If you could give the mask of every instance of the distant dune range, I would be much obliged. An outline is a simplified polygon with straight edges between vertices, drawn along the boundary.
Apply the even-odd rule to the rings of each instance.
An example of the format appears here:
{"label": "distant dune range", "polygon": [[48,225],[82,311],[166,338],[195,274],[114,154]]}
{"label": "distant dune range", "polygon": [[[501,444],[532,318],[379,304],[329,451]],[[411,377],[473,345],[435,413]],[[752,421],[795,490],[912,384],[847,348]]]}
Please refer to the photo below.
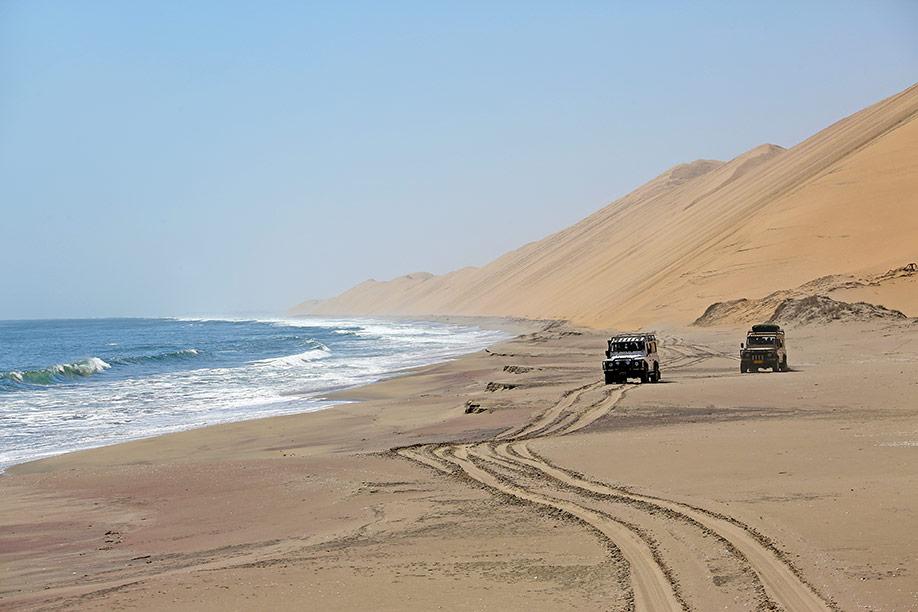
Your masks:
{"label": "distant dune range", "polygon": [[[404,315],[488,315],[567,320],[592,327],[635,327],[659,323],[685,324],[697,320],[715,302],[731,302],[698,323],[737,322],[773,314],[782,300],[821,296],[818,300],[784,305],[784,313],[796,312],[798,322],[839,308],[821,300],[866,302],[918,316],[918,274],[909,273],[908,265],[918,259],[918,84],[914,86],[836,123],[789,150],[766,143],[727,162],[700,160],[676,166],[572,226],[510,252],[480,268],[465,268],[440,276],[420,272],[383,282],[369,280],[329,300],[305,302],[291,309],[291,314]],[[883,310],[842,307],[842,317],[894,316]],[[772,293],[797,286],[776,302]]]}

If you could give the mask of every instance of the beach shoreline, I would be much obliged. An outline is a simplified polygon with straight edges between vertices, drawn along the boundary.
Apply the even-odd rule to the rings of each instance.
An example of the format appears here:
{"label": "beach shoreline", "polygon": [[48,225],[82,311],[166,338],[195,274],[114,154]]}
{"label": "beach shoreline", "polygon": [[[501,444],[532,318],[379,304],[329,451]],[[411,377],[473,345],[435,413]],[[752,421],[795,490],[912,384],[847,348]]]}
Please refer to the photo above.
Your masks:
{"label": "beach shoreline", "polygon": [[[419,368],[461,357],[467,353],[461,352],[447,357],[431,357],[427,363],[394,368],[379,375],[376,379],[303,395],[303,406],[299,409],[270,409],[267,414],[258,414],[259,407],[253,408],[252,416],[221,418],[221,414],[207,422],[190,424],[186,426],[171,426],[165,431],[150,433],[135,433],[119,439],[102,440],[61,451],[42,451],[36,456],[6,463],[0,462],[0,477],[17,466],[72,452],[77,452],[196,429],[229,423],[325,410],[346,401],[352,401],[349,395],[358,389],[393,377],[404,376]],[[415,317],[375,317],[367,319],[344,317],[344,321],[364,322],[372,324],[386,323],[450,325],[459,330],[474,328],[479,330],[500,332],[509,338],[516,334],[536,329],[549,322],[529,321],[506,317],[459,317],[433,316],[426,319]],[[166,319],[193,323],[212,322],[248,323],[253,322],[272,325],[293,322],[292,330],[314,319],[319,326],[328,325],[328,317],[297,316],[289,319],[274,318],[253,320],[243,319],[235,320],[218,318],[206,319]],[[199,355],[198,349],[184,349],[181,353],[193,352],[194,357]],[[296,363],[296,367],[307,368],[310,364]],[[469,346],[468,352],[479,350]],[[105,363],[105,369],[110,369],[110,365]]]}
{"label": "beach shoreline", "polygon": [[[325,608],[475,608],[483,602],[509,608],[590,607],[635,596],[621,533],[600,534],[569,511],[601,512],[652,536],[664,565],[678,580],[677,596],[701,608],[781,597],[761,590],[757,569],[691,529],[631,505],[579,494],[513,463],[526,451],[554,466],[625,491],[686,504],[728,516],[773,541],[801,578],[797,589],[844,610],[866,602],[878,609],[908,608],[918,596],[912,534],[918,531],[911,505],[918,474],[907,462],[918,409],[907,398],[918,386],[912,363],[918,360],[918,329],[912,324],[870,324],[794,329],[788,337],[796,372],[740,376],[734,357],[738,329],[662,329],[665,385],[595,386],[604,332],[556,324],[446,363],[429,365],[350,393],[353,401],[332,410],[225,424],[20,464],[0,480],[4,607],[27,609],[133,607],[218,609],[242,600],[259,607],[294,608],[306,598]],[[903,372],[884,386],[864,384],[886,374],[887,361],[866,362],[851,351],[884,347],[892,334],[900,345],[894,361]],[[529,424],[525,445],[502,456],[501,435]],[[526,494],[574,504],[562,511],[525,499]],[[437,454],[415,460],[398,452],[439,448]]]}

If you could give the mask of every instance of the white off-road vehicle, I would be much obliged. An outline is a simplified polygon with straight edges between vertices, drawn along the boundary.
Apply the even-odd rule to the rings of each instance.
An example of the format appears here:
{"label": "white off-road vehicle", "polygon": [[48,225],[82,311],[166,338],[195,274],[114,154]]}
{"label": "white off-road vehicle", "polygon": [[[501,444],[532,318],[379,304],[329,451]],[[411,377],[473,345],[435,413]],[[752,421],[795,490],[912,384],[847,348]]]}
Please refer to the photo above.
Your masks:
{"label": "white off-road vehicle", "polygon": [[602,367],[606,384],[623,383],[629,378],[639,378],[642,383],[651,382],[655,383],[661,381],[661,373],[657,348],[657,340],[654,332],[632,333],[613,336],[609,339],[606,354],[606,358],[602,363]]}

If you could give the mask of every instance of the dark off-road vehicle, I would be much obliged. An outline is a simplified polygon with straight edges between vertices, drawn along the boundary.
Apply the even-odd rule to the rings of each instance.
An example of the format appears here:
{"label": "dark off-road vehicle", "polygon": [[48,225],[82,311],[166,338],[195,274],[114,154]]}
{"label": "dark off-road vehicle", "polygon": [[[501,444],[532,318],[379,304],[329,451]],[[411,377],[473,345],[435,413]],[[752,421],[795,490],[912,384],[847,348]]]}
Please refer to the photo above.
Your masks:
{"label": "dark off-road vehicle", "polygon": [[771,368],[773,372],[785,372],[789,370],[785,343],[785,333],[777,324],[759,324],[753,326],[747,335],[745,344],[741,343],[741,351],[740,356],[741,360],[740,369],[741,373],[755,372],[762,368]]}
{"label": "dark off-road vehicle", "polygon": [[652,382],[656,383],[661,380],[661,374],[657,349],[657,340],[654,333],[632,333],[616,335],[610,338],[605,354],[606,358],[602,363],[602,367],[606,385],[618,382],[623,383],[629,378],[639,378],[642,383]]}

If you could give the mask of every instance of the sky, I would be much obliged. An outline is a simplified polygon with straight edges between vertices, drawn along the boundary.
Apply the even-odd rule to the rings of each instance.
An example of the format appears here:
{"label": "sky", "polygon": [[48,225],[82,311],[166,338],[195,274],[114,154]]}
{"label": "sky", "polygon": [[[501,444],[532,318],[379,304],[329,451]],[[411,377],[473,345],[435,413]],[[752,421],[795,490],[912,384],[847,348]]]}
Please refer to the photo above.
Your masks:
{"label": "sky", "polygon": [[0,262],[0,319],[277,313],[304,299],[330,296],[368,278],[385,279],[420,270],[438,273],[487,261],[577,221],[675,164],[702,158],[727,160],[765,142],[791,147],[823,127],[916,82],[918,70],[918,2],[657,3],[541,2],[126,2],[4,0],[0,2]]}

